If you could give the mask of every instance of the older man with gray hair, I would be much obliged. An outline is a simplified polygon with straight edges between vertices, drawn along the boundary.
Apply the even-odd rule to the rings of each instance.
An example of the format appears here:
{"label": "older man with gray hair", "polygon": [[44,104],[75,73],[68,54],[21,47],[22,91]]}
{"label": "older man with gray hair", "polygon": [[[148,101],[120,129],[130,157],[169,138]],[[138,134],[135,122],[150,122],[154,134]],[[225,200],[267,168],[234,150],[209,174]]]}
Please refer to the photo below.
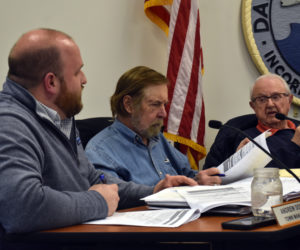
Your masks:
{"label": "older man with gray hair", "polygon": [[[287,117],[292,101],[293,97],[287,84],[283,78],[275,74],[266,74],[257,78],[250,92],[250,100],[249,105],[254,110],[256,118],[250,122],[243,131],[249,136],[253,138],[265,131],[268,130],[273,134],[267,138],[267,144],[271,153],[281,160],[283,162],[290,168],[299,168],[300,154],[300,132],[299,121],[287,119],[281,120],[276,118],[276,114],[280,113]],[[219,165],[241,147],[246,144],[249,140],[242,135],[234,133],[232,133],[226,129],[220,131],[205,160],[204,169],[214,167]],[[281,167],[272,161],[266,167]]]}

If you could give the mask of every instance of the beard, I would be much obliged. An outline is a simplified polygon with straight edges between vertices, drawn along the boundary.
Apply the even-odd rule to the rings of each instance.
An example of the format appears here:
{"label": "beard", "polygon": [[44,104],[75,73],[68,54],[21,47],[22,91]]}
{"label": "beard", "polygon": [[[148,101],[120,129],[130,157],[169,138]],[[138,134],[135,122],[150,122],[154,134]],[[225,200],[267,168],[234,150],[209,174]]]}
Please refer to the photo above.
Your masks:
{"label": "beard", "polygon": [[163,124],[163,119],[158,119],[151,124],[146,128],[145,129],[141,128],[140,115],[138,114],[136,114],[132,116],[132,124],[136,132],[141,136],[145,138],[150,139],[151,137],[158,136],[162,128]]}
{"label": "beard", "polygon": [[61,91],[56,100],[55,99],[55,104],[62,110],[67,118],[71,118],[72,117],[80,112],[83,106],[81,98],[81,92],[76,94],[77,93],[70,93],[67,89],[64,80],[62,80],[61,83]]}

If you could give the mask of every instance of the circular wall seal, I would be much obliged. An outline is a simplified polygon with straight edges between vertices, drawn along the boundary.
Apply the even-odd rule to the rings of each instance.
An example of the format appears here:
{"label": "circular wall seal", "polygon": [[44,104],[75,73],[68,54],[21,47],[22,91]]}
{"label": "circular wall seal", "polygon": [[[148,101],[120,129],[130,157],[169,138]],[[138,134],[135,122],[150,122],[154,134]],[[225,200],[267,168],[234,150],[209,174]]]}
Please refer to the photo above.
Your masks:
{"label": "circular wall seal", "polygon": [[293,95],[293,103],[300,106],[300,0],[243,0],[242,5],[242,23],[245,40],[250,54],[259,71],[263,74],[270,72],[277,74],[284,78],[288,84]]}

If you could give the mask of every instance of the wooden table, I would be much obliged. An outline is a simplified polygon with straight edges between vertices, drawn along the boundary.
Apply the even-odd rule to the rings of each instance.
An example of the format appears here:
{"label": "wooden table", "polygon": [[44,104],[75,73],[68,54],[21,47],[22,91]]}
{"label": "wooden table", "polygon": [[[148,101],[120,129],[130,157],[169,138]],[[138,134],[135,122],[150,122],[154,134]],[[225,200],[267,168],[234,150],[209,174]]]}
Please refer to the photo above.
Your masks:
{"label": "wooden table", "polygon": [[[286,248],[290,244],[300,241],[300,223],[282,227],[278,225],[274,225],[252,230],[243,231],[239,230],[226,230],[221,227],[222,222],[234,219],[240,217],[217,216],[203,215],[198,219],[176,228],[145,227],[129,226],[88,225],[78,225],[22,235],[8,235],[9,241],[17,241],[46,243],[50,242],[74,244],[89,244],[111,246],[111,249],[116,249],[116,246],[130,246],[129,249],[141,249],[140,244],[158,245],[167,243],[172,244],[176,243],[183,244],[203,244],[200,242],[208,242],[208,249],[242,249],[240,250],[252,249],[256,250],[261,249],[279,249]],[[146,209],[146,207],[141,207],[130,210],[141,210]],[[181,245],[184,249],[188,249],[187,246]],[[163,247],[160,249],[167,249]]]}

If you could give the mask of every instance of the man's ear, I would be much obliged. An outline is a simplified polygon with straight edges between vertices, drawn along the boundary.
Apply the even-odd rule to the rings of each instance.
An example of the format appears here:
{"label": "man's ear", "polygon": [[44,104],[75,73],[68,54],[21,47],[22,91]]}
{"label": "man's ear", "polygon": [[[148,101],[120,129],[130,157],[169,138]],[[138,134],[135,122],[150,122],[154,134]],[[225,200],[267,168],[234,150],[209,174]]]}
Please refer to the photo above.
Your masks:
{"label": "man's ear", "polygon": [[251,100],[249,103],[250,107],[254,110],[254,104]]}
{"label": "man's ear", "polygon": [[133,112],[133,101],[131,96],[129,95],[125,95],[123,98],[123,105],[125,110],[130,114]]}
{"label": "man's ear", "polygon": [[294,95],[290,94],[289,99],[289,104],[291,105],[292,104],[293,96]]}
{"label": "man's ear", "polygon": [[59,89],[59,81],[55,74],[51,72],[49,72],[44,76],[43,80],[43,84],[45,89],[47,93],[51,94],[55,94],[58,93]]}

